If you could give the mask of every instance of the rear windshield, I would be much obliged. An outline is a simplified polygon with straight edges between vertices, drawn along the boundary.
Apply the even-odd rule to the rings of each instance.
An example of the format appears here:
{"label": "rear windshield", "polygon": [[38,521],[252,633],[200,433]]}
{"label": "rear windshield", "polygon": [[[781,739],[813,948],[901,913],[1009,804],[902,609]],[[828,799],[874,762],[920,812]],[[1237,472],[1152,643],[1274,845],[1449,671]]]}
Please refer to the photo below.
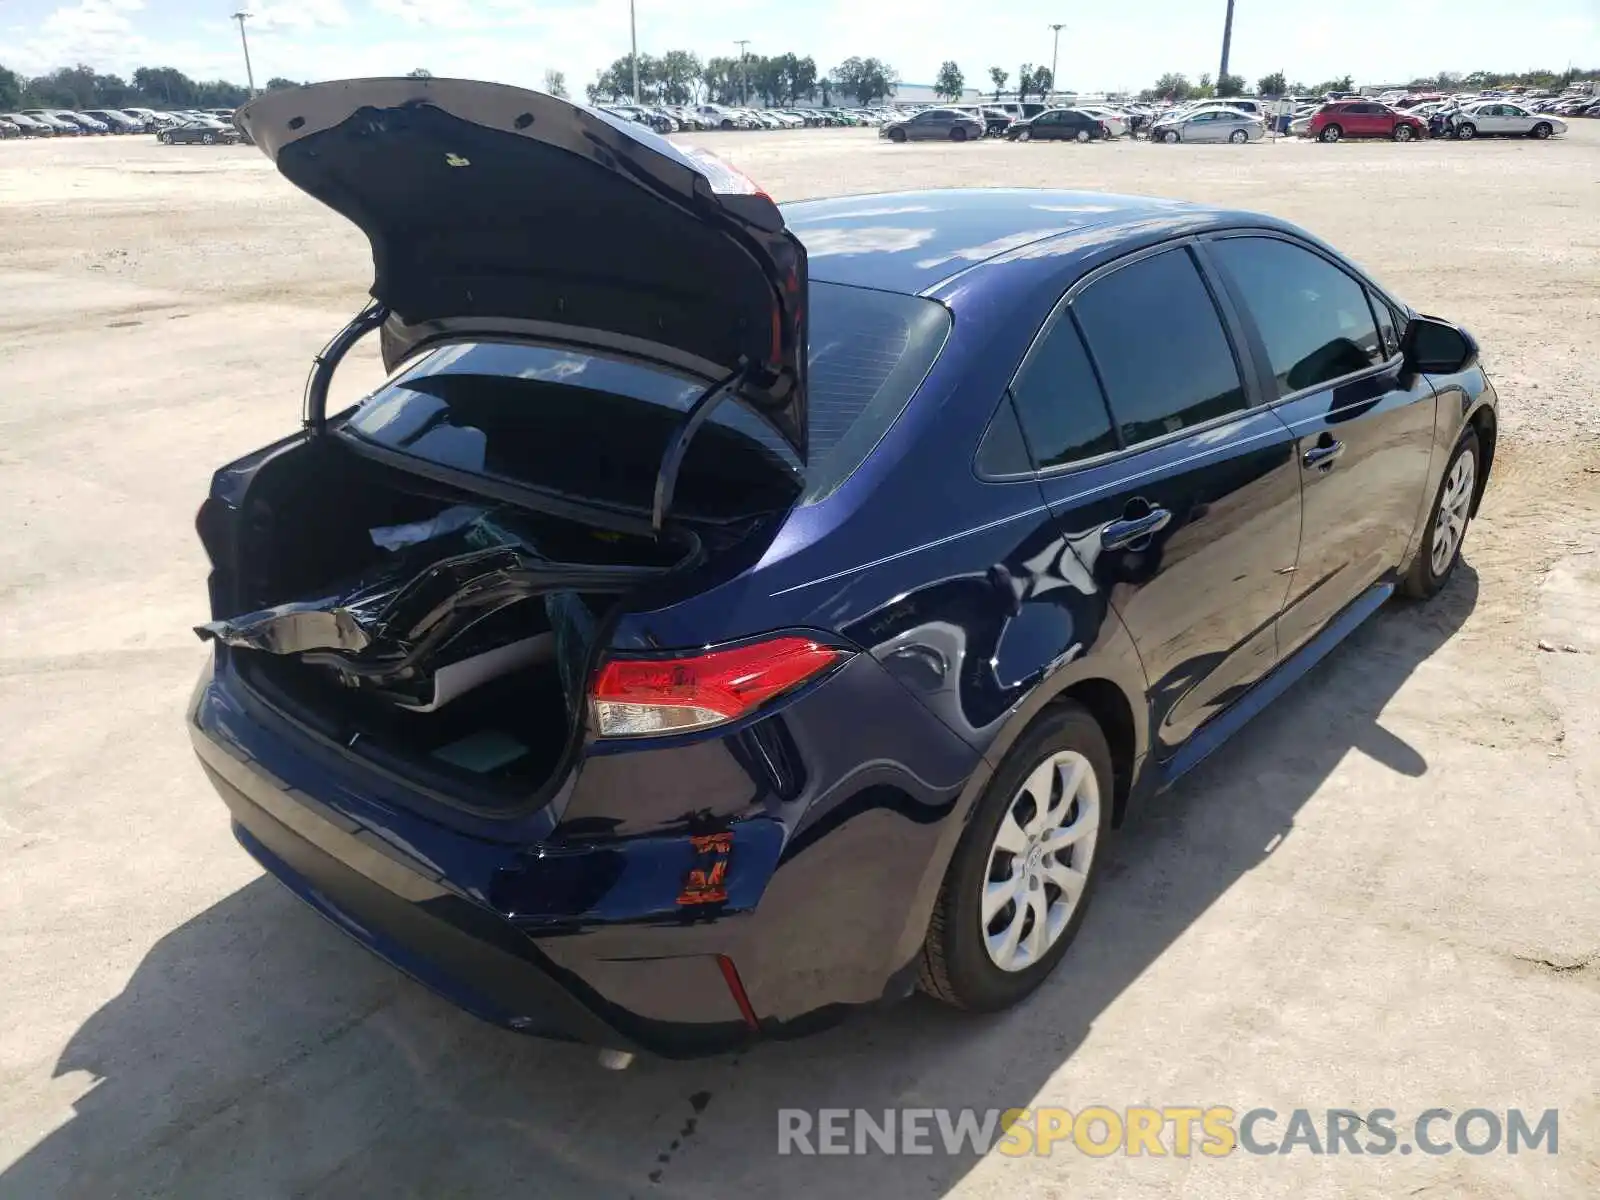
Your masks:
{"label": "rear windshield", "polygon": [[[705,382],[666,372],[656,367],[565,348],[482,342],[453,344],[427,353],[371,394],[347,419],[343,429],[367,440],[444,465],[648,512],[660,456],[679,418],[705,387]],[[780,435],[748,409],[731,400],[721,405],[695,439],[681,470],[674,510],[684,516],[723,518],[823,499],[853,474],[897,419],[938,356],[950,329],[946,308],[923,298],[812,280],[809,289],[808,463],[802,464]]]}

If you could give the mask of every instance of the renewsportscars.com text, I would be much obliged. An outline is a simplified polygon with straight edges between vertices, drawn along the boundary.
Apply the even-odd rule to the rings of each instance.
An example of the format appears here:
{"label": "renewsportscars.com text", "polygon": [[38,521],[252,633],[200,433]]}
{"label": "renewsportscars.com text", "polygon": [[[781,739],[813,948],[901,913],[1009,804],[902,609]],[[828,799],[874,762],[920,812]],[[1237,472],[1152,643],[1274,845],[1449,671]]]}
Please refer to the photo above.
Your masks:
{"label": "renewsportscars.com text", "polygon": [[1110,1107],[1096,1104],[1076,1111],[1055,1107],[996,1109],[779,1109],[778,1150],[779,1155],[982,1155],[992,1152],[1015,1157],[1067,1151],[1092,1156],[1223,1157],[1242,1152],[1254,1155],[1409,1155],[1558,1153],[1558,1111],[1429,1108],[1402,1119],[1393,1109],[1295,1109],[1282,1113],[1263,1106],[1241,1111],[1225,1106]]}

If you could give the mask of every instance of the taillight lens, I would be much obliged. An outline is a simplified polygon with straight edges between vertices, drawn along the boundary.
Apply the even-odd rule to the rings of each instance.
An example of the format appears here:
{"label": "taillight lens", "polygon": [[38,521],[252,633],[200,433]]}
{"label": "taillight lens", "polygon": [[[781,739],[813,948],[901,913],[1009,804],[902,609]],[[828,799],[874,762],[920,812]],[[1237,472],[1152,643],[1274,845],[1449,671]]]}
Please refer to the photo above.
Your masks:
{"label": "taillight lens", "polygon": [[844,659],[845,652],[800,636],[783,636],[751,644],[684,657],[640,659],[616,658],[604,664],[590,694],[595,731],[606,738],[682,732],[714,726],[744,716],[768,701],[807,682]]}

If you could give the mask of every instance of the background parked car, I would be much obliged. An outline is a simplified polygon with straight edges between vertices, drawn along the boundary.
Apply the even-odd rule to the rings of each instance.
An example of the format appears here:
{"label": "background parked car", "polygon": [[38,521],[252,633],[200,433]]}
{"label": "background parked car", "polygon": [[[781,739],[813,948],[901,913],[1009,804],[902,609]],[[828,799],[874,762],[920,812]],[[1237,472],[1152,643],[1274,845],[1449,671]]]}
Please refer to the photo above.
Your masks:
{"label": "background parked car", "polygon": [[1216,107],[1194,110],[1190,112],[1158,119],[1152,126],[1150,136],[1152,140],[1171,143],[1186,142],[1223,142],[1242,143],[1261,139],[1265,134],[1265,123],[1260,119],[1237,109]]}
{"label": "background parked car", "polygon": [[52,110],[52,114],[60,119],[78,126],[80,130],[86,134],[109,135],[112,131],[110,125],[86,114],[73,110]]}
{"label": "background parked car", "polygon": [[182,122],[158,132],[156,140],[168,144],[235,144],[243,140],[239,129],[213,119],[197,119]]}
{"label": "background parked car", "polygon": [[114,134],[142,133],[146,131],[143,121],[123,112],[109,109],[84,110],[84,115],[99,121],[106,125]]}
{"label": "background parked car", "polygon": [[938,140],[961,141],[981,139],[986,133],[986,124],[972,115],[948,108],[935,108],[922,111],[907,119],[886,125],[881,128],[879,136],[897,142],[916,140]]}
{"label": "background parked car", "polygon": [[19,125],[9,119],[0,113],[0,139],[17,138],[22,137],[22,131]]}
{"label": "background parked car", "polygon": [[41,109],[29,109],[22,112],[32,119],[45,125],[54,136],[80,136],[86,131],[74,122],[68,121],[48,111]]}
{"label": "background parked car", "polygon": [[1415,113],[1392,108],[1387,105],[1370,101],[1342,101],[1326,104],[1311,117],[1307,130],[1308,135],[1324,142],[1335,142],[1347,137],[1378,137],[1401,141],[1417,140],[1427,135],[1428,129],[1425,119]]}
{"label": "background parked car", "polygon": [[1109,137],[1106,125],[1097,117],[1078,109],[1061,108],[1046,111],[1033,118],[1015,122],[1007,131],[1007,137],[1017,141],[1044,140],[1072,140],[1083,142]]}
{"label": "background parked car", "polygon": [[1517,104],[1501,100],[1470,104],[1463,107],[1454,122],[1454,133],[1458,138],[1469,139],[1481,135],[1526,136],[1542,139],[1567,131],[1567,124],[1554,115],[1534,113]]}
{"label": "background parked car", "polygon": [[1105,127],[1108,137],[1118,137],[1127,135],[1133,127],[1132,117],[1127,113],[1108,105],[1096,104],[1081,104],[1077,109],[1095,118]]}

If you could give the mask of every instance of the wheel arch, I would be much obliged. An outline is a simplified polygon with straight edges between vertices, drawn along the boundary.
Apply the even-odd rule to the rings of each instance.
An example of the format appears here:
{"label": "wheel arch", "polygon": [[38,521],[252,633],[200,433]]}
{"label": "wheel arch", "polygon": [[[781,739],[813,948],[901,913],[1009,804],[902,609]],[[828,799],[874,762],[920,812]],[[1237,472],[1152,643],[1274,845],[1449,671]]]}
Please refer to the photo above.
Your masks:
{"label": "wheel arch", "polygon": [[1478,406],[1467,418],[1466,427],[1475,430],[1479,444],[1479,469],[1470,514],[1475,518],[1490,475],[1494,459],[1497,436],[1497,420],[1493,406],[1486,403]]}

